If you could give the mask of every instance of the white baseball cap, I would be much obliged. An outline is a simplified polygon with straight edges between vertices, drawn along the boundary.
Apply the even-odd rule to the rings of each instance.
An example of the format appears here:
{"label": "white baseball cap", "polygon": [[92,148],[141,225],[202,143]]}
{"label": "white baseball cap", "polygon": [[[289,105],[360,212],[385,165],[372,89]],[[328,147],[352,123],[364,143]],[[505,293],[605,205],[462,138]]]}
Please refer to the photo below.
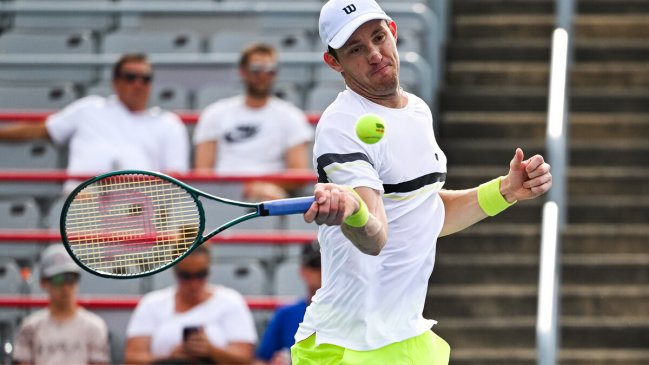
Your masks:
{"label": "white baseball cap", "polygon": [[377,19],[392,20],[381,8],[375,0],[329,0],[321,9],[319,20],[319,29],[320,37],[323,43],[337,49],[344,45],[355,30],[368,21]]}
{"label": "white baseball cap", "polygon": [[81,269],[73,260],[62,244],[56,244],[50,246],[44,250],[41,256],[41,277],[45,278],[49,278],[58,274],[65,273],[81,273]]}

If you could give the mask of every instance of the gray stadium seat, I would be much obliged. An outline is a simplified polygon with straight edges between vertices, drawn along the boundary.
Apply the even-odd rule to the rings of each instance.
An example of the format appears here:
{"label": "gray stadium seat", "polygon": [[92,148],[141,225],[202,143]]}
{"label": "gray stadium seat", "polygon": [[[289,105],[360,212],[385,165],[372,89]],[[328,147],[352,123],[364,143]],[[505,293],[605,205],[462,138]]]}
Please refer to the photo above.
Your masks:
{"label": "gray stadium seat", "polygon": [[[49,32],[68,32],[71,30],[92,30],[102,32],[107,30],[115,26],[114,16],[106,14],[60,14],[53,16],[46,14],[21,14],[19,13],[15,15],[14,24],[14,29],[27,30],[46,30]],[[111,0],[86,0],[86,2],[95,4],[97,8],[111,2]],[[15,0],[22,2],[31,1],[29,0]]]}
{"label": "gray stadium seat", "polygon": [[337,96],[343,89],[337,85],[323,85],[317,84],[309,91],[305,105],[305,110],[314,112],[317,111],[323,111],[329,104],[335,100]]}
{"label": "gray stadium seat", "polygon": [[[35,229],[40,227],[40,214],[39,209],[35,201],[30,198],[8,198],[0,201],[0,229],[21,230]],[[40,244],[27,242],[2,242],[0,245],[2,252],[0,256],[15,258],[24,258],[32,260],[38,257],[41,248]]]}
{"label": "gray stadium seat", "polygon": [[[81,55],[95,53],[96,45],[91,33],[87,31],[72,33],[57,34],[44,30],[43,32],[33,33],[9,32],[0,36],[0,53],[21,55],[30,54],[58,54]],[[6,81],[57,82],[73,82],[86,83],[97,77],[97,68],[93,66],[59,66],[55,67],[29,66],[8,66],[0,66],[0,80]],[[58,17],[50,17],[60,22]]]}
{"label": "gray stadium seat", "polygon": [[[12,142],[0,142],[0,169],[11,169],[18,170],[39,169],[41,170],[62,168],[62,152],[50,142],[45,140],[32,140],[34,141],[10,143]],[[10,182],[0,181],[0,197],[31,196],[48,198],[57,196],[61,193],[62,185],[60,182],[47,182],[43,181],[27,182],[20,181],[14,182]]]}
{"label": "gray stadium seat", "polygon": [[306,294],[306,287],[300,275],[300,262],[291,260],[282,263],[277,266],[274,277],[274,286],[273,295],[280,296],[289,296],[304,297]]}
{"label": "gray stadium seat", "polygon": [[244,90],[242,83],[237,81],[238,82],[227,83],[207,84],[202,86],[196,91],[195,98],[194,108],[201,110],[218,100],[237,95],[242,94]]}
{"label": "gray stadium seat", "polygon": [[[14,262],[10,260],[5,260],[0,263],[0,293],[4,295],[16,295],[21,293],[24,283],[22,279],[18,265]],[[16,308],[3,308],[0,312],[0,343],[4,344],[11,343],[15,335],[19,321],[23,315],[23,310]],[[0,352],[0,359],[5,363],[10,363],[8,356],[6,356],[6,350]]]}
{"label": "gray stadium seat", "polygon": [[20,86],[0,86],[0,108],[7,109],[33,110],[34,109],[57,110],[76,100],[77,96],[71,84],[62,84],[60,85]]}
{"label": "gray stadium seat", "polygon": [[202,51],[201,38],[197,32],[187,30],[186,31],[166,32],[159,31],[157,32],[150,31],[134,32],[118,32],[107,35],[104,40],[102,46],[103,53],[123,53],[127,52],[158,53],[197,53]]}
{"label": "gray stadium seat", "polygon": [[243,295],[266,295],[270,294],[270,287],[267,274],[259,263],[251,261],[252,262],[230,263],[216,263],[211,265],[210,282],[220,284],[234,289]]}

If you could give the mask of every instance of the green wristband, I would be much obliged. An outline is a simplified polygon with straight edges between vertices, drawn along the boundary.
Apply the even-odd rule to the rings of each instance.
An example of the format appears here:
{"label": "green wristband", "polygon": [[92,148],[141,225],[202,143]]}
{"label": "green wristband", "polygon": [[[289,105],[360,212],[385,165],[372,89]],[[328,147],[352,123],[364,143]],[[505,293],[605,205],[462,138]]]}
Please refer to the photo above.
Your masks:
{"label": "green wristband", "polygon": [[501,178],[499,177],[483,184],[478,187],[478,201],[481,208],[488,216],[495,216],[517,202],[510,203],[504,198],[500,192],[500,184]]}
{"label": "green wristband", "polygon": [[353,214],[348,217],[344,220],[344,223],[349,226],[359,228],[357,227],[362,227],[366,225],[369,219],[369,211],[364,201],[352,187],[347,187],[355,196],[360,205],[358,210]]}

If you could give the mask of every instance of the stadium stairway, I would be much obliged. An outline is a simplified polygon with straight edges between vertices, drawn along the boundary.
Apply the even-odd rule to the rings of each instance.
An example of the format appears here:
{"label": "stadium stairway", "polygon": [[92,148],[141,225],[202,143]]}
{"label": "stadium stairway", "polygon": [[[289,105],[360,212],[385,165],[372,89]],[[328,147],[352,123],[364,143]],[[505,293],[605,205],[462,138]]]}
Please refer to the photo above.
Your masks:
{"label": "stadium stairway", "polygon": [[[578,0],[575,21],[575,61],[571,74],[570,156],[568,225],[562,235],[561,340],[560,363],[567,365],[637,365],[649,363],[649,180],[649,0]],[[554,0],[455,0],[452,4],[452,32],[446,50],[446,82],[440,96],[440,142],[449,159],[447,188],[460,189],[477,185],[506,172],[515,147],[522,146],[527,156],[544,152],[551,33],[554,27]],[[452,344],[451,365],[535,365],[535,324],[536,320],[541,208],[543,200],[536,201],[522,203],[461,233],[439,239],[436,267],[432,275],[424,315],[440,321],[434,330]]]}

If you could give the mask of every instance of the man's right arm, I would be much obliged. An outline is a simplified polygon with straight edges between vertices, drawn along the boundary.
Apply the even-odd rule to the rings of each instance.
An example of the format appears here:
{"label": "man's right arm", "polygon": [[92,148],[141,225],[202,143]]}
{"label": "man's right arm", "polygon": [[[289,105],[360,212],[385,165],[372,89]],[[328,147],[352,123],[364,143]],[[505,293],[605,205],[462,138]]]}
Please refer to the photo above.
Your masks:
{"label": "man's right arm", "polygon": [[35,122],[25,122],[21,123],[16,123],[0,129],[0,141],[10,141],[15,142],[32,140],[37,139],[49,139],[50,137],[45,123]]}
{"label": "man's right arm", "polygon": [[213,172],[216,159],[217,143],[216,141],[207,141],[199,143],[195,146],[194,157],[194,169],[198,172],[212,173]]}

